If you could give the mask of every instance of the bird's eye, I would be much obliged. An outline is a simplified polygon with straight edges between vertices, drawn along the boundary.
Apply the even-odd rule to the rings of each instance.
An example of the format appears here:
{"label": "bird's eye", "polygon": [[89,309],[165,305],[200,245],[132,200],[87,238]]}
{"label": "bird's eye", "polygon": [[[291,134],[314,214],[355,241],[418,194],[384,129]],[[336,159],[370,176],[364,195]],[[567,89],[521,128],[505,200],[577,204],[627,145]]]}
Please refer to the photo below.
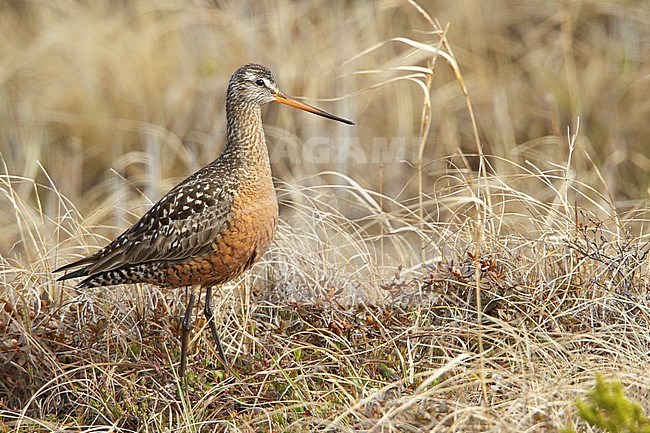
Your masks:
{"label": "bird's eye", "polygon": [[264,81],[262,79],[258,79],[255,83],[257,85],[261,87],[265,85]]}

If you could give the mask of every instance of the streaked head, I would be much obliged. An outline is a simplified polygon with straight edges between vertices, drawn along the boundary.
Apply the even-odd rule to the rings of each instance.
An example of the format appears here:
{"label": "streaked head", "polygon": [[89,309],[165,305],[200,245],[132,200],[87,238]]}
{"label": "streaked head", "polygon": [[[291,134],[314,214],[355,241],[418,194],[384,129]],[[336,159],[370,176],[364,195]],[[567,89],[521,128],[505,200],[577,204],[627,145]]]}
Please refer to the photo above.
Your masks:
{"label": "streaked head", "polygon": [[274,77],[271,71],[267,68],[261,65],[251,63],[240,67],[233,75],[230,80],[228,90],[228,99],[235,103],[253,102],[259,105],[261,105],[271,102],[278,102],[287,105],[327,118],[348,124],[353,125],[353,122],[304,103],[282,93],[278,88]]}

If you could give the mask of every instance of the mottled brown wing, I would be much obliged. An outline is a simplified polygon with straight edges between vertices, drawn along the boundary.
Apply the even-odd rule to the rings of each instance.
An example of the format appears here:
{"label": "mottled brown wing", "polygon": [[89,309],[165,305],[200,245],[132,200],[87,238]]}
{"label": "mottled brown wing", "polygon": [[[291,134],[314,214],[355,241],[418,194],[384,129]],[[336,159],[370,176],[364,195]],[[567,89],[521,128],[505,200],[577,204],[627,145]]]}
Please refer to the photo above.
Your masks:
{"label": "mottled brown wing", "polygon": [[193,176],[192,181],[182,183],[168,193],[157,203],[135,224],[103,249],[92,256],[93,260],[86,270],[86,276],[128,265],[146,262],[182,259],[202,254],[209,251],[213,240],[224,227],[233,201],[233,188],[225,182],[217,186],[209,177]]}

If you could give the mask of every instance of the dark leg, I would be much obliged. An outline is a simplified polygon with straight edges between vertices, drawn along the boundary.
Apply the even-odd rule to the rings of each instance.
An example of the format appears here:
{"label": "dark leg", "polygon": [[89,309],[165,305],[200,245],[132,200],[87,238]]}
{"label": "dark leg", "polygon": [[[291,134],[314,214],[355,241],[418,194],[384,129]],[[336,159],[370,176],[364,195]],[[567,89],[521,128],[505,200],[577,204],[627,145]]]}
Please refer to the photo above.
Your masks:
{"label": "dark leg", "polygon": [[220,361],[224,367],[228,368],[224,351],[218,334],[215,323],[213,319],[213,311],[211,305],[212,286],[208,286],[206,289],[205,300],[205,304],[204,313],[210,327],[213,337],[216,342],[217,348],[219,353]]}
{"label": "dark leg", "polygon": [[187,354],[189,335],[193,325],[191,314],[195,300],[195,296],[193,290],[190,294],[189,302],[186,309],[182,323],[181,338],[181,355],[180,376],[182,380],[185,376],[185,373],[187,361]]}

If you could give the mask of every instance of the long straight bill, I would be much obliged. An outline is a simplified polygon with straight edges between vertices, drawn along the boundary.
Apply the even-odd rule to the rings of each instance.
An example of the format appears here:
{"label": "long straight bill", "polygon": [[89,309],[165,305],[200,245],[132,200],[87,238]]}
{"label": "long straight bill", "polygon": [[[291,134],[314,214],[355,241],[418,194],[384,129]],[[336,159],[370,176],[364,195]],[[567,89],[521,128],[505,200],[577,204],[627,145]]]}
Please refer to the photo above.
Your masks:
{"label": "long straight bill", "polygon": [[351,121],[346,119],[327,112],[299,101],[280,92],[275,94],[275,100],[280,103],[303,110],[323,117],[351,125],[355,124]]}

